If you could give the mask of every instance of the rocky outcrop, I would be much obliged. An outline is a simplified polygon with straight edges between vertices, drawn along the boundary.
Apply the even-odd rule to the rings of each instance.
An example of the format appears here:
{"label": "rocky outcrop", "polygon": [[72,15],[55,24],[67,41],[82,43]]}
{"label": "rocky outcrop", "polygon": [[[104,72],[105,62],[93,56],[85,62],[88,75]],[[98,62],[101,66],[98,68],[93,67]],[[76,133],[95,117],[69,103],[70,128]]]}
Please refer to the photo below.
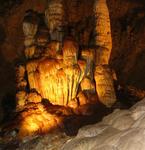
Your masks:
{"label": "rocky outcrop", "polygon": [[[110,63],[113,68],[116,72],[118,78],[121,83],[130,84],[139,88],[144,88],[144,75],[139,72],[144,72],[143,67],[144,69],[144,55],[142,55],[144,50],[144,18],[145,14],[144,9],[144,0],[134,1],[129,1],[119,0],[115,1],[111,0],[107,2],[110,16],[111,24],[113,46],[111,56]],[[0,82],[1,86],[0,95],[1,99],[5,94],[9,92],[13,93],[15,84],[14,83],[14,69],[13,60],[22,54],[23,50],[23,43],[24,37],[22,31],[22,23],[24,15],[26,10],[32,9],[41,13],[44,12],[47,3],[45,0],[41,0],[35,1],[36,0],[26,1],[24,0],[20,2],[14,2],[3,1],[1,4],[2,11],[4,16],[0,18],[0,26],[1,38],[0,36],[1,44],[0,48],[1,52],[1,80]],[[94,35],[92,34],[95,27],[93,16],[93,10],[94,0],[87,1],[87,0],[80,1],[76,0],[75,1],[69,0],[65,0],[63,4],[64,4],[64,9],[67,15],[65,17],[68,24],[74,28],[79,32],[79,37],[88,37],[81,42],[85,41],[86,44],[81,45],[87,45],[89,40],[94,44],[94,40],[90,40]],[[103,63],[103,62],[107,63],[108,61],[104,55],[105,51],[99,50],[99,56],[101,52],[101,57],[97,58],[97,61]],[[27,49],[26,55],[31,55],[31,53],[34,49],[31,50]]]}
{"label": "rocky outcrop", "polygon": [[[142,100],[129,109],[127,110],[122,110],[118,109],[114,110],[114,112],[103,118],[101,122],[92,125],[88,125],[83,127],[79,129],[78,134],[74,137],[68,137],[65,133],[57,132],[50,133],[43,136],[34,136],[26,137],[19,143],[13,141],[6,145],[3,137],[0,141],[1,148],[15,147],[19,150],[37,150],[46,148],[50,150],[54,148],[57,150],[81,150],[79,149],[88,150],[112,150],[116,149],[121,150],[138,150],[136,149],[144,150],[145,148],[144,138],[145,138],[144,132],[145,128],[145,99]],[[41,104],[39,107],[33,106],[29,112],[23,112],[23,117],[27,115],[31,118],[28,120],[24,118],[23,122],[22,127],[27,127],[28,131],[23,133],[28,133],[32,130],[37,133],[41,130],[36,131],[31,127],[36,127],[41,126],[44,130],[48,129],[43,127],[46,125],[40,122],[42,118],[45,118],[46,123],[48,123],[50,128],[52,127],[48,119],[53,117],[52,122],[56,124],[62,121],[59,117],[55,117],[59,114],[52,115],[51,113],[56,109],[62,112],[67,115],[71,113],[61,108],[57,108],[59,107],[51,109],[51,111],[46,112],[46,110]],[[37,109],[38,115],[34,114],[32,118],[31,114],[34,110],[33,108]],[[44,110],[43,116],[39,116]],[[35,124],[37,126],[31,126]],[[31,125],[30,121],[32,121]]]}
{"label": "rocky outcrop", "polygon": [[144,109],[145,105],[145,99],[142,100],[142,101],[138,103],[129,110],[121,110],[117,109],[111,114],[103,119],[102,122],[92,125],[87,126],[80,129],[77,136],[73,139],[67,142],[61,149],[64,150],[70,149],[71,150],[81,150],[79,149],[88,150],[95,150],[93,149],[100,150],[112,150],[116,149],[121,150],[135,150],[137,149],[144,150],[145,146],[144,141],[145,136],[144,133],[145,128],[144,123],[145,113]]}
{"label": "rocky outcrop", "polygon": [[[43,58],[42,56],[42,59],[32,60],[27,63],[26,68],[27,73],[28,77],[28,81],[30,89],[31,90],[35,89],[42,97],[47,99],[53,104],[63,105],[67,105],[71,100],[75,99],[78,93],[79,85],[86,72],[85,61],[82,61],[85,63],[80,63],[78,60],[78,49],[77,42],[76,44],[73,40],[67,39],[66,39],[63,44],[63,49],[62,47],[63,52],[63,56],[61,58],[57,57],[57,52],[55,56],[53,54],[53,59],[50,54],[49,57]],[[49,49],[49,51],[53,51],[53,50],[53,49]],[[55,48],[54,51],[56,51],[56,49]]]}

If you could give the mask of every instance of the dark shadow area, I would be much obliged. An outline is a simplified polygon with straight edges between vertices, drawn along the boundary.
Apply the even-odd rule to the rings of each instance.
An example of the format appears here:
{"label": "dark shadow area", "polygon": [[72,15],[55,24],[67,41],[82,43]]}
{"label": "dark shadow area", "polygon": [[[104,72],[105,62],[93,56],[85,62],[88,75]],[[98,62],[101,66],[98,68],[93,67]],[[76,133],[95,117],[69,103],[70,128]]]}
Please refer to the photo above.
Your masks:
{"label": "dark shadow area", "polygon": [[0,44],[2,44],[5,40],[6,36],[5,29],[1,24],[0,27]]}
{"label": "dark shadow area", "polygon": [[2,106],[4,113],[3,123],[10,121],[13,117],[15,109],[16,109],[16,108],[15,93],[11,94],[13,93],[7,93],[3,98],[1,104],[2,102]]}

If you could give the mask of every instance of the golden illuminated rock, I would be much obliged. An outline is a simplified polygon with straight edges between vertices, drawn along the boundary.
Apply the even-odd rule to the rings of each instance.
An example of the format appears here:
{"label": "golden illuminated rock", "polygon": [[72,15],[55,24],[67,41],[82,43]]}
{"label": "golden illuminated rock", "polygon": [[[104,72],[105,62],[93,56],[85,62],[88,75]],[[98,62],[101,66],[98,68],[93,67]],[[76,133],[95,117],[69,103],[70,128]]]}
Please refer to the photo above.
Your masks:
{"label": "golden illuminated rock", "polygon": [[34,89],[39,93],[40,93],[39,88],[40,90],[39,85],[39,74],[36,70],[38,66],[38,61],[34,60],[36,61],[29,61],[26,66],[27,73],[29,85],[30,90],[33,89]]}
{"label": "golden illuminated rock", "polygon": [[48,27],[50,35],[51,40],[54,40],[62,42],[63,36],[63,28],[62,30],[64,15],[64,10],[62,2],[62,0],[51,0],[48,2],[48,6],[45,12],[46,23]]}
{"label": "golden illuminated rock", "polygon": [[76,98],[74,99],[70,101],[69,100],[68,106],[74,109],[78,108],[79,104],[78,100]]}
{"label": "golden illuminated rock", "polygon": [[51,42],[49,45],[48,53],[49,53],[48,57],[40,59],[34,60],[28,62],[26,67],[30,90],[35,89],[42,97],[43,98],[48,99],[52,104],[63,105],[68,105],[68,103],[72,100],[76,98],[79,87],[79,85],[85,73],[86,65],[87,64],[83,61],[77,61],[78,46],[72,39],[68,39],[64,41],[63,46],[63,54],[62,59],[59,55],[59,60],[57,54],[59,46],[57,42]]}
{"label": "golden illuminated rock", "polygon": [[90,102],[89,101],[88,99],[83,92],[79,92],[77,96],[77,97],[79,101],[80,106],[81,105],[84,105]]}
{"label": "golden illuminated rock", "polygon": [[76,64],[77,64],[78,56],[78,48],[79,50],[78,45],[75,41],[72,40],[74,39],[69,38],[65,40],[64,39],[63,48],[63,61],[64,65],[69,66]]}
{"label": "golden illuminated rock", "polygon": [[89,79],[90,78],[84,77],[80,84],[82,91],[95,91],[95,86],[94,82]]}
{"label": "golden illuminated rock", "polygon": [[40,103],[42,99],[42,98],[38,93],[34,91],[35,92],[30,92],[27,96],[27,103]]}
{"label": "golden illuminated rock", "polygon": [[61,48],[60,42],[56,41],[51,41],[51,42],[47,44],[46,49],[43,55],[51,58],[56,58],[57,53],[60,51],[60,46]]}
{"label": "golden illuminated rock", "polygon": [[25,56],[28,60],[29,59],[33,58],[36,50],[36,46],[32,45],[34,46],[26,47],[25,50]]}
{"label": "golden illuminated rock", "polygon": [[16,67],[16,85],[17,89],[25,89],[27,85],[27,81],[25,80],[25,76],[26,70],[24,65],[20,65]]}
{"label": "golden illuminated rock", "polygon": [[67,102],[68,102],[76,97],[79,86],[81,74],[81,71],[78,65],[74,65],[76,66],[71,66],[64,68],[64,73],[65,71],[67,81],[66,83],[66,87],[67,89],[66,88],[67,94],[66,92],[67,96]]}
{"label": "golden illuminated rock", "polygon": [[82,72],[81,73],[81,69],[80,67],[77,63],[78,51],[78,47],[77,43],[70,39],[66,39],[64,42],[63,47],[63,59],[64,71],[66,75],[67,81],[67,85],[66,83],[67,89],[66,88],[67,93],[66,94],[68,95],[67,100],[66,98],[67,103],[71,100],[75,98],[76,97],[79,86],[80,81]]}
{"label": "golden illuminated rock", "polygon": [[78,64],[81,70],[80,83],[84,77],[86,74],[85,75],[86,71],[86,68],[87,64],[85,60],[78,60]]}
{"label": "golden illuminated rock", "polygon": [[97,48],[96,49],[96,63],[97,65],[104,64],[108,64],[110,56],[110,55],[112,48],[112,40],[111,33],[110,20],[109,13],[107,5],[106,0],[97,0],[95,3],[94,7],[94,11],[96,20],[95,24],[96,24],[95,30],[96,34],[96,40],[95,38]]}
{"label": "golden illuminated rock", "polygon": [[111,33],[110,20],[109,11],[107,5],[106,0],[96,0],[94,8],[94,11],[96,19],[96,29],[95,27],[96,33],[96,45],[107,48],[107,49],[111,50],[112,48],[112,40]]}
{"label": "golden illuminated rock", "polygon": [[99,101],[103,103],[105,105],[109,107],[113,105],[111,104],[114,104],[116,100],[116,97],[114,87],[113,80],[112,76],[111,71],[107,65],[99,65],[101,66],[96,66],[95,71],[95,76],[94,74],[96,83],[96,89],[99,99]]}
{"label": "golden illuminated rock", "polygon": [[95,39],[96,43],[96,55],[95,66],[96,64],[94,76],[96,84],[96,90],[100,101],[104,104],[109,107],[109,106],[113,105],[113,104],[116,100],[115,92],[113,84],[113,79],[112,74],[108,66],[111,52],[112,48],[112,42],[111,31],[110,22],[109,11],[107,5],[106,0],[97,0],[95,1],[94,10],[96,22],[95,20],[96,27],[95,28],[96,35]]}
{"label": "golden illuminated rock", "polygon": [[85,60],[86,60],[86,65],[85,76],[89,77],[92,81],[94,77],[93,76],[94,69],[93,69],[95,58],[95,56],[94,49],[85,49],[87,50],[82,50],[81,54],[81,58]]}
{"label": "golden illuminated rock", "polygon": [[104,47],[98,47],[96,50],[96,61],[95,61],[97,65],[104,65],[109,64],[110,53],[112,52],[108,51],[110,50]]}
{"label": "golden illuminated rock", "polygon": [[[45,133],[49,131],[53,131],[54,130],[60,126],[61,126],[62,122],[62,117],[57,116],[57,114],[50,112],[52,111],[56,112],[56,111],[52,109],[55,109],[55,107],[53,108],[50,107],[49,112],[48,110],[45,106],[40,103],[38,104],[32,104],[29,106],[28,106],[26,110],[21,113],[19,117],[19,121],[21,121],[21,123],[19,129],[19,135],[17,135],[21,138],[26,136],[33,135],[40,133]],[[59,107],[58,110],[59,112]]]}
{"label": "golden illuminated rock", "polygon": [[48,99],[51,103],[56,104],[64,105],[63,104],[63,99],[64,95],[63,90],[65,87],[63,83],[66,81],[65,75],[62,70],[62,61],[59,61],[55,59],[46,59],[39,64],[39,68],[38,69],[40,73],[40,80],[38,81],[40,84],[40,88],[42,97]]}
{"label": "golden illuminated rock", "polygon": [[[23,29],[25,37],[25,55],[27,59],[25,66],[26,69],[24,71],[20,68],[18,72],[18,87],[28,87],[26,96],[20,89],[17,94],[17,98],[21,106],[26,105],[30,103],[40,103],[43,99],[47,99],[51,104],[55,105],[59,105],[68,106],[72,108],[76,108],[80,105],[97,102],[98,97],[101,102],[107,106],[111,106],[116,100],[115,93],[113,85],[113,81],[112,74],[110,70],[108,65],[111,51],[112,47],[112,41],[111,34],[109,13],[106,2],[105,0],[99,0],[95,1],[94,7],[95,19],[95,48],[85,47],[82,49],[80,49],[81,45],[81,38],[79,43],[74,40],[80,37],[72,37],[83,33],[84,33],[84,37],[89,43],[88,31],[85,32],[82,26],[75,29],[72,24],[72,29],[65,24],[64,15],[64,9],[63,5],[62,0],[50,0],[46,9],[45,14],[45,20],[47,27],[43,22],[38,24],[38,16],[42,19],[35,11],[29,11],[27,12],[23,22]],[[65,35],[66,37],[64,39],[64,31],[66,31]],[[84,44],[84,46],[89,46],[89,44]],[[73,30],[72,33],[68,30]],[[84,41],[83,43],[88,43]],[[23,76],[20,74],[24,74]]]}
{"label": "golden illuminated rock", "polygon": [[17,92],[16,96],[17,110],[23,108],[26,102],[27,96],[27,95],[26,91],[20,91],[18,92]]}

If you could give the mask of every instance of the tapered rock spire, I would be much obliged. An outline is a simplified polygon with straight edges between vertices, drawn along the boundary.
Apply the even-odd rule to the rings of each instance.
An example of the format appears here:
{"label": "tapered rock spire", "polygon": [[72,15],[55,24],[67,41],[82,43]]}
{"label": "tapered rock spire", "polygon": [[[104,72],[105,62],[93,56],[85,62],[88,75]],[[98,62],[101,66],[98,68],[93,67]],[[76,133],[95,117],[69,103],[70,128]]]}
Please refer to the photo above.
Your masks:
{"label": "tapered rock spire", "polygon": [[94,7],[95,19],[95,25],[96,23],[95,29],[96,35],[95,39],[96,45],[96,50],[95,71],[94,76],[96,84],[96,90],[98,94],[99,100],[105,105],[109,107],[116,101],[115,91],[114,89],[113,80],[111,72],[109,68],[109,61],[112,48],[112,40],[111,33],[110,20],[109,13],[107,5],[106,0],[96,0],[95,3]]}
{"label": "tapered rock spire", "polygon": [[[107,5],[106,0],[96,0],[95,3],[94,7],[95,19],[95,25],[96,23],[95,29],[96,35],[95,39],[96,43],[96,46],[101,47],[105,49],[108,49],[108,51],[105,50],[106,54],[106,56],[108,59],[109,61],[110,55],[107,55],[111,53],[112,47],[112,40],[111,33],[110,20],[109,13]],[[102,50],[103,52],[103,49]]]}

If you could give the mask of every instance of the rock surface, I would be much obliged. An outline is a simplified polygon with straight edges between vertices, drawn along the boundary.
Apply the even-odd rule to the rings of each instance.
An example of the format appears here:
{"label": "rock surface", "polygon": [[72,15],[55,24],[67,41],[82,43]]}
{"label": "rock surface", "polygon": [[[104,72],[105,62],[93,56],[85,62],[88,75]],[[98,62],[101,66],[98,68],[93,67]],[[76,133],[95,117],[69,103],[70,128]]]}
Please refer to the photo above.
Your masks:
{"label": "rock surface", "polygon": [[92,125],[86,126],[80,129],[76,137],[66,143],[61,149],[62,150],[82,150],[80,149],[87,150],[138,150],[136,149],[144,150],[145,148],[145,142],[144,144],[145,137],[145,133],[144,135],[145,129],[145,123],[144,125],[145,117],[145,99],[143,99],[143,100],[139,102],[131,108],[128,110],[121,110],[117,109],[111,114],[105,117],[102,121],[102,122]]}
{"label": "rock surface", "polygon": [[[111,22],[112,37],[113,45],[110,64],[117,73],[118,78],[121,83],[131,84],[135,86],[143,89],[145,88],[144,75],[144,71],[142,68],[145,66],[144,61],[145,56],[143,52],[145,47],[144,43],[145,31],[145,24],[144,20],[145,17],[144,0],[133,1],[119,0],[107,0],[107,4],[108,4]],[[23,44],[24,36],[22,32],[22,20],[24,16],[26,10],[32,9],[41,13],[44,12],[47,1],[45,0],[22,0],[18,2],[17,0],[10,0],[6,1],[2,0],[0,8],[0,44],[1,42],[0,49],[1,58],[0,65],[0,86],[1,84],[0,93],[0,101],[8,93],[14,93],[15,89],[14,70],[14,65],[13,61],[22,53],[23,49]],[[92,32],[94,28],[93,10],[94,0],[64,0],[66,14],[66,21],[70,26],[75,27],[79,33],[79,38],[84,36],[84,40],[80,41],[83,45],[87,45],[89,40],[88,37],[93,36]],[[82,24],[80,29],[78,28],[78,24]],[[99,59],[104,59],[103,57]]]}
{"label": "rock surface", "polygon": [[[53,150],[51,149],[60,150],[114,150],[144,150],[145,148],[145,142],[144,144],[145,136],[145,99],[142,100],[129,109],[127,110],[122,110],[118,109],[114,110],[114,112],[103,118],[101,122],[91,125],[85,126],[79,129],[77,136],[73,137],[66,136],[64,133],[58,132],[53,133],[42,136],[25,137],[22,141],[10,143],[8,144],[14,145],[12,146],[18,149],[16,150],[33,150],[42,149]],[[5,145],[0,142],[1,149],[10,147],[10,145]]]}

